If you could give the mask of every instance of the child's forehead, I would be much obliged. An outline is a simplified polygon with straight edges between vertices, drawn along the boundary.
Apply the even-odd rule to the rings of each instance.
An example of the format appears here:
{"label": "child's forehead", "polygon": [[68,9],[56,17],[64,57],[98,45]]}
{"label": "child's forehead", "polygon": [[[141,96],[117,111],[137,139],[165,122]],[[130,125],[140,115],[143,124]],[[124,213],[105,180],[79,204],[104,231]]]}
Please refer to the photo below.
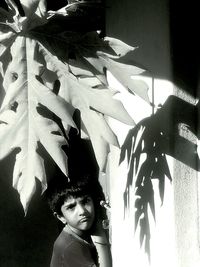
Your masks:
{"label": "child's forehead", "polygon": [[64,203],[70,203],[83,200],[86,198],[91,197],[87,194],[80,196],[76,196],[70,195],[65,197],[67,198],[64,199]]}

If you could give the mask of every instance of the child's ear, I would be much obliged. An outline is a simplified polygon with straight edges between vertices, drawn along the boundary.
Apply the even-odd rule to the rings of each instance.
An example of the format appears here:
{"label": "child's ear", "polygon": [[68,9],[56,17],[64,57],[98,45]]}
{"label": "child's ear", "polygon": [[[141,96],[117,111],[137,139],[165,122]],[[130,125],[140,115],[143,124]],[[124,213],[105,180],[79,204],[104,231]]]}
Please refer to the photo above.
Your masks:
{"label": "child's ear", "polygon": [[54,216],[60,220],[63,224],[66,224],[67,222],[65,218],[61,215],[60,215],[55,212],[54,211]]}

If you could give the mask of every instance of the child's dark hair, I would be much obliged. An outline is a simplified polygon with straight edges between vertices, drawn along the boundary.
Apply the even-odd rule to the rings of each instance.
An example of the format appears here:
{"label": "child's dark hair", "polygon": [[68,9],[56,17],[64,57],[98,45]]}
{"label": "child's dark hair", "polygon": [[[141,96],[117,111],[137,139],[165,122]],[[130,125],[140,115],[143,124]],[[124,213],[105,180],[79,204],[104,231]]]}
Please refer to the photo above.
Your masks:
{"label": "child's dark hair", "polygon": [[98,203],[96,202],[101,200],[97,197],[96,199],[95,189],[93,183],[92,183],[87,180],[83,180],[85,181],[80,181],[75,183],[70,182],[66,183],[65,187],[60,189],[56,190],[49,200],[49,205],[52,211],[58,215],[62,215],[61,211],[61,207],[64,203],[64,201],[70,197],[79,198],[77,197],[89,196],[91,197],[93,201],[95,206],[97,207]]}

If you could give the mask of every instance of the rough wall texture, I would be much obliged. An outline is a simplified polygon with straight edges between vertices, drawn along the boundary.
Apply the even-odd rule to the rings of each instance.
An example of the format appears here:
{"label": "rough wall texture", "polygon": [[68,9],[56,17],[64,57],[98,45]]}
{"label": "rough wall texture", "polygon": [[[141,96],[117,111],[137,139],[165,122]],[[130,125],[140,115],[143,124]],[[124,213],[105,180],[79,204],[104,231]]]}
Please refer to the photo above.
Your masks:
{"label": "rough wall texture", "polygon": [[[179,11],[178,4],[168,0],[158,1],[134,1],[124,0],[123,3],[115,0],[106,2],[108,6],[106,22],[107,24],[106,34],[120,39],[134,46],[140,46],[127,60],[135,62],[144,66],[152,72],[155,78],[168,79],[172,81],[176,87],[173,94],[187,102],[196,105],[195,98],[198,91],[196,86],[197,70],[196,60],[197,54],[195,36],[192,31],[195,27],[194,17],[191,21],[183,19],[191,12],[195,13],[195,7],[191,4],[188,9],[184,5],[182,12]],[[113,221],[113,236],[115,259],[116,265],[123,261],[123,256],[119,253],[123,253],[120,249],[124,243],[128,244],[124,250],[124,262],[131,261],[132,266],[137,263],[141,266],[167,266],[167,261],[169,257],[174,257],[174,261],[169,262],[168,266],[177,267],[195,267],[200,266],[200,254],[199,211],[199,204],[200,186],[197,162],[192,163],[196,141],[196,136],[186,127],[184,123],[178,123],[178,130],[173,128],[183,140],[176,140],[176,137],[170,145],[170,150],[172,154],[170,161],[170,168],[173,180],[171,187],[166,188],[165,199],[168,203],[163,214],[160,218],[161,227],[158,221],[154,234],[160,230],[159,234],[164,236],[160,240],[155,238],[157,243],[154,243],[154,257],[164,256],[159,260],[153,260],[151,264],[144,261],[136,262],[138,257],[145,257],[145,255],[136,256],[139,251],[133,240],[135,237],[131,236],[131,228],[130,223],[134,224],[133,219],[123,221],[123,205],[116,203],[115,197],[120,204],[119,198],[123,202],[123,191],[124,183],[118,179],[120,175],[122,180],[124,173],[119,170],[115,171],[113,166],[111,173],[111,196],[113,194],[114,210],[113,220],[117,220],[117,216],[119,216],[118,222]],[[188,116],[193,124],[198,123],[197,115],[188,114],[180,108],[179,112],[181,116]],[[170,112],[171,116],[170,122],[173,122],[177,115],[176,104]],[[185,139],[191,142],[192,146],[186,146]],[[113,160],[117,158],[115,150]],[[164,89],[160,88],[161,96]],[[166,249],[163,254],[164,245],[166,245]],[[170,242],[167,238],[166,235],[170,236]],[[119,220],[123,226],[120,228]],[[120,243],[117,248],[116,242]],[[167,122],[163,120],[163,125]],[[171,214],[167,218],[166,214]],[[165,241],[170,243],[163,244]],[[119,256],[119,262],[116,260]],[[173,209],[172,213],[169,209]],[[162,221],[162,217],[166,219]],[[124,235],[120,234],[124,231]],[[126,232],[130,230],[129,234]]]}
{"label": "rough wall texture", "polygon": [[[174,162],[174,204],[175,212],[176,238],[176,242],[178,262],[178,266],[183,267],[196,267],[200,265],[200,223],[200,205],[199,199],[200,193],[200,186],[199,175],[197,171],[191,168],[176,159]],[[195,135],[182,124],[179,124],[179,135],[195,144],[197,143],[197,139]],[[175,94],[179,97],[190,103],[195,104],[195,99],[190,96],[183,91],[179,89],[175,88]],[[176,144],[174,149],[180,152],[183,148],[180,144]]]}

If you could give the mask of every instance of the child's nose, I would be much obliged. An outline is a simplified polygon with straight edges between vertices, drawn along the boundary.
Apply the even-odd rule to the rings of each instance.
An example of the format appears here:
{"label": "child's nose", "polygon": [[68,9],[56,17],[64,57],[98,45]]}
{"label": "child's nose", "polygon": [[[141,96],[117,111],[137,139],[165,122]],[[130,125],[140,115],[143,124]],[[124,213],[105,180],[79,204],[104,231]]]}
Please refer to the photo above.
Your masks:
{"label": "child's nose", "polygon": [[78,209],[79,215],[82,215],[86,213],[86,209],[85,209],[84,205],[80,205],[82,204],[78,205]]}

